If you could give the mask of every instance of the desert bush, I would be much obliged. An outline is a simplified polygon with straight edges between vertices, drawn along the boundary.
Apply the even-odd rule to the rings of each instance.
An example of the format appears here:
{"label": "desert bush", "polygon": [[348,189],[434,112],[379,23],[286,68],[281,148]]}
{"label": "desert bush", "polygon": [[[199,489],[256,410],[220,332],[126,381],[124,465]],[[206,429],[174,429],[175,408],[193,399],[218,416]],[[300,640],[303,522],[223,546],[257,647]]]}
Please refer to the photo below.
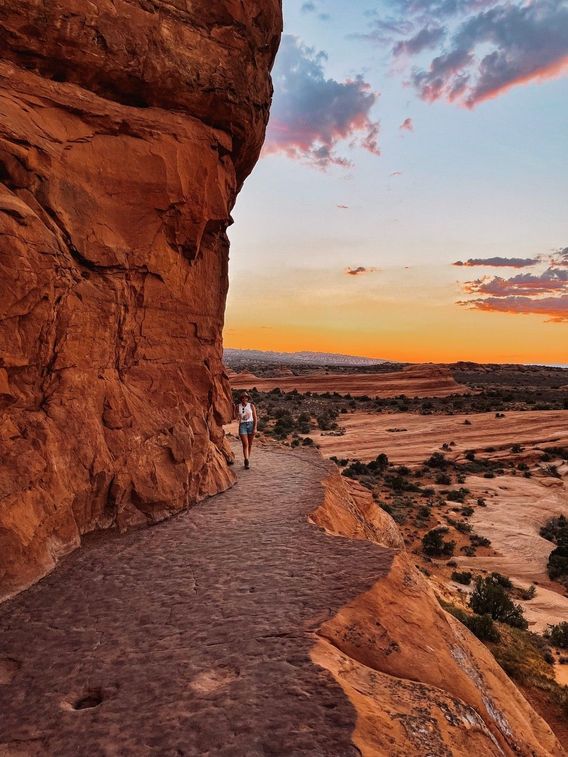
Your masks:
{"label": "desert bush", "polygon": [[549,576],[552,580],[559,580],[564,583],[567,578],[568,580],[568,544],[565,544],[558,547],[551,552],[549,556],[547,568]]}
{"label": "desert bush", "polygon": [[568,520],[564,515],[560,515],[549,520],[540,530],[540,535],[544,538],[558,545],[565,543],[568,543]]}
{"label": "desert bush", "polygon": [[500,634],[495,624],[489,615],[480,616],[478,615],[470,615],[462,609],[450,604],[443,603],[443,607],[471,631],[476,637],[482,641],[487,641],[496,643],[500,641]]}
{"label": "desert bush", "polygon": [[497,572],[492,572],[490,576],[491,579],[505,589],[510,590],[513,588],[513,584],[509,577],[506,576]]}
{"label": "desert bush", "polygon": [[545,636],[554,646],[565,649],[568,649],[568,622],[565,621],[558,624],[548,626]]}
{"label": "desert bush", "polygon": [[556,465],[547,465],[545,468],[545,472],[550,476],[561,479],[561,476]]}
{"label": "desert bush", "polygon": [[463,503],[466,497],[470,492],[470,490],[462,487],[458,490],[450,490],[447,495],[447,500],[454,502],[459,502]]}
{"label": "desert bush", "polygon": [[500,641],[500,635],[496,625],[490,615],[487,614],[483,615],[477,615],[469,616],[468,621],[466,624],[470,631],[479,639],[483,641],[488,641],[496,643]]}
{"label": "desert bush", "polygon": [[530,601],[535,597],[536,593],[536,587],[533,583],[526,589],[519,589],[519,595],[522,600],[526,601]]}
{"label": "desert bush", "polygon": [[488,547],[491,545],[491,541],[486,537],[481,536],[475,533],[470,533],[470,540],[472,547]]}
{"label": "desert bush", "polygon": [[455,541],[444,541],[444,536],[449,530],[445,527],[439,527],[426,533],[422,539],[422,549],[425,554],[432,557],[449,556],[453,554],[455,547]]}
{"label": "desert bush", "polygon": [[454,571],[451,575],[452,580],[463,585],[470,585],[472,580],[472,573],[469,571],[458,572],[460,571]]}
{"label": "desert bush", "polygon": [[424,465],[431,468],[436,468],[443,469],[448,467],[448,462],[443,454],[439,452],[435,452],[425,461]]}
{"label": "desert bush", "polygon": [[472,526],[468,523],[464,521],[458,521],[456,524],[456,529],[462,533],[470,533],[472,530]]}
{"label": "desert bush", "polygon": [[435,483],[441,485],[450,485],[451,483],[451,479],[449,475],[444,473],[441,473],[435,476]]}
{"label": "desert bush", "polygon": [[492,577],[485,578],[479,577],[476,581],[476,585],[470,599],[470,608],[479,615],[489,614],[492,619],[503,622],[513,627],[524,629],[528,628],[528,623],[524,617],[522,609],[519,605],[514,604],[501,584]]}
{"label": "desert bush", "polygon": [[466,517],[470,517],[474,512],[474,508],[470,506],[465,506],[461,511],[462,516]]}

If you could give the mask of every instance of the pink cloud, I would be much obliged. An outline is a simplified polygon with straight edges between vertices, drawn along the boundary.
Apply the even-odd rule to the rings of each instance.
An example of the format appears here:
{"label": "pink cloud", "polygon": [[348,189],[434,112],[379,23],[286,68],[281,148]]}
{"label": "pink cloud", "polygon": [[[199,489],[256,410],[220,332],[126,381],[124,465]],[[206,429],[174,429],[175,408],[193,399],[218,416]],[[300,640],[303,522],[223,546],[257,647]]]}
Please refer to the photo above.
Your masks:
{"label": "pink cloud", "polygon": [[[566,75],[568,71],[568,6],[564,0],[520,0],[516,2],[493,0],[451,0],[445,2],[430,0],[394,0],[399,7],[400,16],[410,23],[408,34],[394,45],[393,54],[395,59],[415,58],[419,61],[429,48],[436,51],[425,65],[421,62],[412,69],[410,80],[424,101],[432,102],[440,99],[458,103],[470,108],[499,96],[513,88]],[[398,35],[406,33],[401,26]]]}
{"label": "pink cloud", "polygon": [[476,295],[473,299],[463,300],[458,303],[463,306],[484,311],[520,314],[546,315],[554,322],[568,321],[568,271],[562,268],[550,267],[539,274],[518,274],[509,278],[496,276],[482,278],[467,282],[463,286],[465,294]]}
{"label": "pink cloud", "polygon": [[407,117],[402,123],[399,128],[401,130],[405,130],[410,132],[414,131],[414,126],[413,121],[411,118]]}
{"label": "pink cloud", "polygon": [[560,297],[536,298],[518,296],[485,298],[459,302],[458,304],[474,309],[490,312],[546,316],[553,322],[559,323],[568,321],[568,294]]}
{"label": "pink cloud", "polygon": [[275,97],[264,151],[265,155],[280,153],[290,158],[303,160],[316,167],[325,169],[332,165],[347,167],[351,165],[350,159],[338,153],[338,146],[345,141],[348,147],[360,147],[375,155],[379,155],[379,123],[371,118],[371,111],[378,100],[378,95],[361,76],[341,82],[325,76],[324,67],[327,55],[306,46],[296,37],[285,34],[273,74],[275,89]]}

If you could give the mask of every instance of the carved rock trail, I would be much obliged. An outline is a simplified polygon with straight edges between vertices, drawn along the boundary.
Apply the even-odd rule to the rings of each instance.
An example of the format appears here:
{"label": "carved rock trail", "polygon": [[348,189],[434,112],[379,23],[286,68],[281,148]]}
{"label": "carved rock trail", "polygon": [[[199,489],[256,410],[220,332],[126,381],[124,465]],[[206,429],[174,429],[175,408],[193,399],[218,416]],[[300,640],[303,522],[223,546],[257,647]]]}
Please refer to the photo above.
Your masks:
{"label": "carved rock trail", "polygon": [[358,753],[351,741],[356,712],[330,674],[310,661],[315,628],[389,571],[394,551],[364,542],[330,537],[306,519],[322,498],[321,482],[328,469],[316,455],[257,449],[252,471],[243,472],[235,488],[151,529],[95,540],[62,564],[56,572],[0,608],[0,649],[16,670],[9,683],[0,687],[0,751],[17,747],[27,754],[75,755],[82,754],[348,755]]}
{"label": "carved rock trail", "polygon": [[0,607],[0,756],[89,755],[274,755],[422,757],[426,755],[559,755],[564,753],[548,726],[533,711],[482,644],[442,610],[427,580],[415,569],[393,521],[373,501],[366,489],[350,486],[334,467],[314,452],[259,445],[250,471],[241,470],[234,488],[152,528],[124,534],[100,533],[35,586]]}

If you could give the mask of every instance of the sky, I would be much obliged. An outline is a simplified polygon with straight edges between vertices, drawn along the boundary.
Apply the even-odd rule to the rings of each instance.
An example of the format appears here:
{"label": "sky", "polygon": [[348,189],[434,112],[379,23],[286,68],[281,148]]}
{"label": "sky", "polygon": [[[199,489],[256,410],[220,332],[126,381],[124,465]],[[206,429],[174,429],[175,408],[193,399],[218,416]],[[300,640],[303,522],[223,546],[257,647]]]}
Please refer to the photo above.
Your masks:
{"label": "sky", "polygon": [[568,0],[284,0],[285,32],[273,73],[275,94],[263,155],[237,201],[231,231],[230,289],[224,338],[227,347],[290,351],[311,350],[407,361],[450,361],[568,363]]}

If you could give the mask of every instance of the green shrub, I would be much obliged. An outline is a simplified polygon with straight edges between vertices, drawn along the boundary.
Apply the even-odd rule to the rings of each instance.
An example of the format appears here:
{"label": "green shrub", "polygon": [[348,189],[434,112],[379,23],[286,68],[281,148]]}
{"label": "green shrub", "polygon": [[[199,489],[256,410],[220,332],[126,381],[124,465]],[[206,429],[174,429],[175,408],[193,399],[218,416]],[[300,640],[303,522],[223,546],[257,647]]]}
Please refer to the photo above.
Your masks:
{"label": "green shrub", "polygon": [[476,637],[482,641],[487,641],[496,643],[500,641],[500,635],[496,626],[492,619],[489,615],[470,615],[462,609],[450,604],[442,603],[442,605],[451,615],[457,619],[471,631]]}
{"label": "green shrub", "polygon": [[536,593],[536,587],[533,583],[526,589],[520,589],[519,592],[520,598],[525,601],[530,601],[535,597]]}
{"label": "green shrub", "polygon": [[444,527],[439,527],[426,533],[422,539],[422,547],[424,554],[432,557],[449,556],[453,555],[455,547],[455,541],[444,541],[444,535],[448,533],[448,529]]}
{"label": "green shrub", "polygon": [[565,621],[558,624],[549,626],[545,635],[548,640],[555,646],[564,649],[568,649],[568,622]]}
{"label": "green shrub", "polygon": [[424,463],[427,467],[443,469],[448,467],[448,462],[443,454],[439,452],[435,452]]}
{"label": "green shrub", "polygon": [[547,568],[549,576],[552,580],[563,580],[568,577],[568,545],[563,545],[558,547],[550,553]]}
{"label": "green shrub", "polygon": [[524,617],[522,609],[519,605],[514,604],[502,586],[492,576],[485,578],[477,577],[475,589],[470,598],[470,607],[478,615],[490,615],[492,619],[500,621],[514,627],[524,629],[528,628],[528,623]]}
{"label": "green shrub", "polygon": [[486,537],[481,536],[473,532],[470,536],[470,541],[473,547],[488,547],[491,545],[491,541]]}
{"label": "green shrub", "polygon": [[497,572],[493,572],[490,576],[491,579],[505,589],[509,590],[513,588],[513,584],[511,580],[506,576]]}
{"label": "green shrub", "polygon": [[439,473],[435,478],[435,483],[441,485],[449,485],[451,484],[451,480],[450,476],[444,473]]}
{"label": "green shrub", "polygon": [[460,571],[454,571],[451,575],[452,580],[463,585],[470,585],[472,580],[472,573],[469,571],[458,572]]}
{"label": "green shrub", "polygon": [[488,641],[496,643],[500,641],[500,634],[493,620],[489,614],[483,615],[474,615],[469,617],[466,625],[477,638],[483,641]]}

